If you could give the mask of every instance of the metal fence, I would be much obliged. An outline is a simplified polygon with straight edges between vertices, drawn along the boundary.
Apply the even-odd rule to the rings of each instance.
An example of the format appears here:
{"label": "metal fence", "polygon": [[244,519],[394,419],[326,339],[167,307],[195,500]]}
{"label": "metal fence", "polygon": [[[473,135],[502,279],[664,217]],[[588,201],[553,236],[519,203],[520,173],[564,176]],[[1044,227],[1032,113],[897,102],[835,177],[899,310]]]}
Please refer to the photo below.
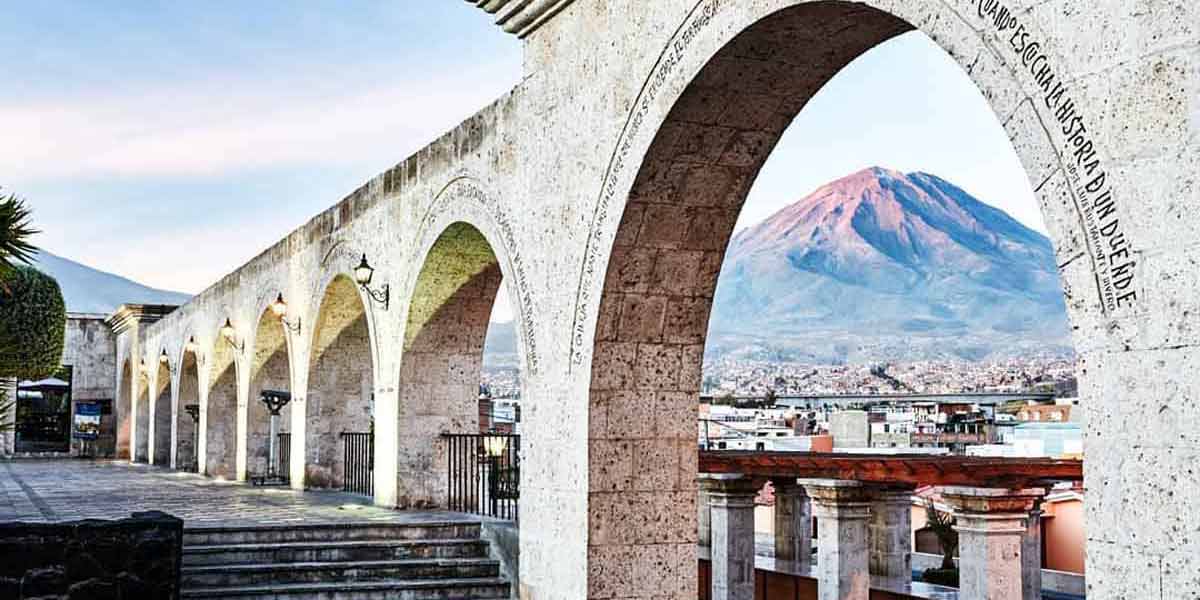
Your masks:
{"label": "metal fence", "polygon": [[448,489],[447,505],[450,510],[514,521],[518,519],[520,468],[520,436],[503,434],[442,434],[447,444]]}
{"label": "metal fence", "polygon": [[347,432],[341,432],[341,437],[343,441],[344,453],[344,461],[343,491],[372,496],[374,492],[373,481],[373,460],[374,454],[373,433]]}
{"label": "metal fence", "polygon": [[279,433],[277,436],[277,454],[276,475],[284,480],[290,480],[290,463],[291,433]]}

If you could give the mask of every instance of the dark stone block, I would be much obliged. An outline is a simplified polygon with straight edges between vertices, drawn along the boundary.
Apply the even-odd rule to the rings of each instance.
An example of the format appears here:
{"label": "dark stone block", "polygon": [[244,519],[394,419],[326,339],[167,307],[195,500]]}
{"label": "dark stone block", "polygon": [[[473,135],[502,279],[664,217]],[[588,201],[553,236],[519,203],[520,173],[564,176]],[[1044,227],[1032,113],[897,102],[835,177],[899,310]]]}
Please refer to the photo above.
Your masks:
{"label": "dark stone block", "polygon": [[119,594],[117,585],[111,581],[101,580],[97,579],[93,580],[83,581],[75,584],[68,590],[67,600],[119,600]]}
{"label": "dark stone block", "polygon": [[68,555],[66,562],[66,569],[67,575],[72,582],[81,582],[97,578],[102,578],[113,571],[106,570],[103,564],[92,555],[82,551],[79,551]]}
{"label": "dark stone block", "polygon": [[54,599],[173,600],[178,594],[183,535],[183,521],[161,512],[136,513],[132,518],[115,521],[88,520],[71,523],[44,524],[0,523],[0,600],[25,600]]}
{"label": "dark stone block", "polygon": [[117,575],[116,582],[119,592],[119,597],[123,599],[132,600],[156,600],[162,597],[154,595],[153,586],[148,584],[136,575],[128,572],[124,572]]}
{"label": "dark stone block", "polygon": [[0,598],[18,598],[20,595],[21,583],[21,579],[9,577],[0,577]]}
{"label": "dark stone block", "polygon": [[66,593],[68,586],[68,580],[64,569],[60,565],[48,568],[32,569],[26,573],[21,583],[21,595],[26,598],[32,598],[42,596],[60,596]]}

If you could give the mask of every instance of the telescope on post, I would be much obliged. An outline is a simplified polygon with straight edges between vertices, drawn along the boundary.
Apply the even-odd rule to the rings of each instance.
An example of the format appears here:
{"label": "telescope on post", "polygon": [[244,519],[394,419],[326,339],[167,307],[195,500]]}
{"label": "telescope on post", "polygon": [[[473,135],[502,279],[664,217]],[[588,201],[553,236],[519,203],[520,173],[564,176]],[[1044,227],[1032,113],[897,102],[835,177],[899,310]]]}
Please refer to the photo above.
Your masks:
{"label": "telescope on post", "polygon": [[256,486],[265,486],[288,485],[290,481],[290,473],[281,473],[278,467],[280,453],[279,444],[279,427],[280,411],[293,399],[289,391],[261,390],[260,399],[269,412],[269,454],[266,475],[251,477],[252,484]]}

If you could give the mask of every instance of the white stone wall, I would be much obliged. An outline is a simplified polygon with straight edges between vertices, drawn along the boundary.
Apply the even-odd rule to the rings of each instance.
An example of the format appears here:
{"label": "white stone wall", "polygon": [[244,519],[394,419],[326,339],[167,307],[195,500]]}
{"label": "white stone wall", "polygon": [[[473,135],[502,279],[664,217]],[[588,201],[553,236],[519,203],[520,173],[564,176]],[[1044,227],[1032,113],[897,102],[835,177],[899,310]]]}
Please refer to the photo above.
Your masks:
{"label": "white stone wall", "polygon": [[[116,392],[115,383],[112,375],[116,370],[116,338],[102,317],[94,315],[70,314],[67,319],[64,353],[60,364],[72,366],[72,404],[97,400],[111,400],[115,409]],[[93,444],[100,455],[110,452],[115,442],[115,415],[102,415],[100,439]],[[71,450],[74,455],[80,452],[80,440],[71,439]]]}
{"label": "white stone wall", "polygon": [[[120,358],[166,349],[176,361],[191,335],[218,368],[206,402],[208,460],[234,452],[245,471],[247,441],[227,412],[246,412],[250,386],[248,369],[260,314],[280,292],[305,327],[287,338],[293,408],[293,457],[305,456],[306,428],[327,426],[308,418],[308,402],[332,373],[344,382],[347,367],[322,364],[320,315],[327,288],[367,254],[376,271],[373,287],[391,286],[388,308],[359,294],[366,339],[344,359],[370,368],[358,385],[375,398],[377,503],[399,505],[405,473],[422,470],[427,454],[412,451],[413,437],[399,435],[419,398],[401,383],[410,306],[427,254],[446,227],[463,220],[478,229],[494,251],[517,314],[525,391],[521,521],[521,594],[529,598],[689,596],[695,584],[695,429],[673,429],[693,412],[705,324],[716,270],[744,191],[787,122],[824,80],[864,48],[912,25],[938,41],[975,80],[1009,133],[1043,206],[1058,255],[1081,364],[1081,393],[1090,400],[1087,439],[1089,597],[1162,598],[1196,586],[1197,478],[1189,474],[1198,456],[1195,360],[1198,262],[1196,173],[1200,170],[1200,7],[1180,1],[878,0],[852,5],[784,0],[576,0],[526,38],[526,77],[516,89],[419,153],[379,176],[163,320],[140,330],[117,351]],[[244,342],[224,368],[217,331],[228,317]],[[303,485],[304,466],[293,460],[293,483]]]}

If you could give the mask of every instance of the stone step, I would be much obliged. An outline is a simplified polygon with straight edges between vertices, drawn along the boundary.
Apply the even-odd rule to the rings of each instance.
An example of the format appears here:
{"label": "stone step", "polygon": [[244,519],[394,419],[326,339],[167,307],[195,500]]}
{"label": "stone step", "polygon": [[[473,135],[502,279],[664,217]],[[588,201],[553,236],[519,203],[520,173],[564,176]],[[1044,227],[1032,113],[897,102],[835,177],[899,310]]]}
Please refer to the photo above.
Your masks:
{"label": "stone step", "polygon": [[510,585],[500,578],[457,578],[452,579],[411,581],[399,580],[383,580],[379,581],[247,586],[195,589],[183,589],[182,598],[219,598],[225,600],[262,600],[266,598],[277,598],[291,600],[489,600],[506,599],[510,597]]}
{"label": "stone step", "polygon": [[432,580],[482,578],[494,578],[499,576],[499,564],[496,560],[477,558],[454,559],[289,563],[217,565],[183,567],[181,583],[184,590],[208,588],[334,582],[358,582],[384,580]]}
{"label": "stone step", "polygon": [[210,527],[186,528],[184,532],[184,547],[238,544],[252,544],[386,540],[478,539],[480,535],[480,522],[445,521],[405,524],[377,523],[286,525],[243,527]]}
{"label": "stone step", "polygon": [[391,541],[393,540],[353,540],[349,541],[228,544],[184,547],[183,566],[189,566],[270,563],[369,561],[411,559],[482,558],[488,558],[488,543],[477,538],[460,539]]}

